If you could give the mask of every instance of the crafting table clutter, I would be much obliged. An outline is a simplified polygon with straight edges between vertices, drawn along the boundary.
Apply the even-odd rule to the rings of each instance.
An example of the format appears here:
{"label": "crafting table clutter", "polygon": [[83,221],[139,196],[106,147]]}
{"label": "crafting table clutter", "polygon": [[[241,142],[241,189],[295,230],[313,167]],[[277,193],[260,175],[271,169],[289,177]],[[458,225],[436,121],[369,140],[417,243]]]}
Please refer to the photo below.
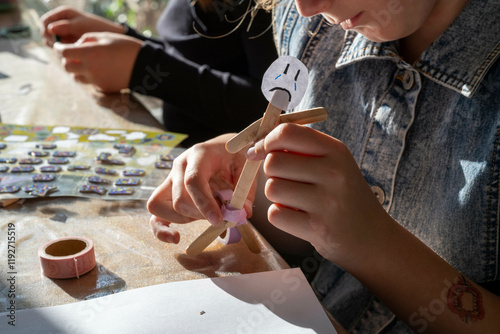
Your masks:
{"label": "crafting table clutter", "polygon": [[[0,242],[1,259],[0,268],[12,265],[8,270],[0,270],[0,290],[8,292],[7,280],[14,276],[15,298],[10,298],[8,293],[0,294],[0,312],[6,311],[12,300],[18,310],[66,304],[164,283],[286,269],[286,264],[276,251],[254,230],[262,250],[258,255],[250,252],[244,243],[225,245],[215,242],[196,258],[187,256],[184,249],[211,224],[203,220],[176,226],[182,236],[179,244],[165,244],[154,237],[148,223],[151,216],[142,197],[148,198],[153,188],[163,182],[170,170],[155,167],[156,162],[168,163],[168,155],[177,156],[182,150],[177,147],[185,135],[160,132],[163,128],[151,114],[129,94],[104,95],[74,81],[63,69],[52,51],[41,44],[38,31],[38,20],[32,8],[23,6],[19,8],[20,15],[32,28],[32,38],[28,40],[0,40],[0,91],[2,96],[0,106],[0,142],[6,146],[0,151],[1,159],[17,158],[16,162],[0,163],[7,170],[1,173],[2,185],[19,186],[16,193],[1,193],[0,202],[12,204],[0,208],[0,229],[5,232]],[[96,267],[77,279],[50,279],[41,273],[38,249],[49,241],[70,236],[86,237],[94,242]],[[139,178],[139,186],[126,186],[134,189],[134,195],[109,195],[109,190],[119,178]],[[92,186],[88,178],[94,176],[111,180],[105,195],[79,192],[84,185]],[[27,166],[18,162],[22,159],[36,159],[30,152],[45,151],[49,154],[40,158],[43,162],[32,165],[33,172],[12,172],[13,168]],[[42,197],[31,195],[23,189],[34,184],[55,184],[58,189]],[[123,155],[115,145],[131,145],[136,150],[132,156]],[[38,175],[53,174],[56,180],[47,182],[35,182],[32,178]],[[96,174],[96,168],[116,169],[117,175]],[[124,176],[123,171],[130,170],[144,170],[144,176]],[[53,157],[56,152],[77,152],[73,157]],[[50,164],[48,159],[67,158],[67,164]],[[123,160],[124,165],[102,164],[106,160]],[[9,22],[17,22],[15,13],[2,16]],[[61,167],[61,172],[42,172],[41,167],[47,169]],[[88,171],[71,168],[83,165],[90,165]],[[15,258],[7,259],[9,248],[15,251]],[[43,3],[36,0],[22,3],[30,6]],[[43,149],[44,145],[56,144],[54,149]],[[24,178],[24,182],[14,183],[15,178]],[[11,203],[23,195],[26,199]]]}
{"label": "crafting table clutter", "polygon": [[109,200],[132,199],[146,200],[158,184],[168,175],[173,161],[183,150],[175,147],[186,135],[161,132],[152,132],[54,126],[22,126],[2,124],[0,128],[0,201],[12,198],[24,198],[60,196],[70,196],[100,198]]}

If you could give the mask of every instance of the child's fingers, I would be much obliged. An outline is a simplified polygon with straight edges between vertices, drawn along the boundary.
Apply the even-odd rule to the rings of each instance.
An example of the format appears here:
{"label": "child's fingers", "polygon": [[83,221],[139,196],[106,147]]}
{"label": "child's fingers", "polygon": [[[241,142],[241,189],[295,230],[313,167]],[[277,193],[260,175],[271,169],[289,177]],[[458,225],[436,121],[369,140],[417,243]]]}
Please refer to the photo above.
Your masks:
{"label": "child's fingers", "polygon": [[62,37],[69,36],[74,36],[75,34],[74,29],[74,25],[71,24],[71,21],[67,20],[61,20],[54,22],[50,23],[47,27],[47,33],[51,35],[64,36]]}
{"label": "child's fingers", "polygon": [[87,36],[83,35],[77,42],[73,44],[55,43],[54,46],[54,50],[62,57],[70,61],[81,61],[87,58],[88,53],[98,44],[95,43],[95,38],[91,36]]}
{"label": "child's fingers", "polygon": [[304,183],[277,178],[271,178],[267,180],[265,187],[265,195],[271,202],[278,203],[285,206],[303,211],[310,211],[316,209],[315,206],[322,199],[315,199],[316,195],[316,187],[312,184]]}
{"label": "child's fingers", "polygon": [[222,216],[219,205],[213,196],[213,192],[210,186],[211,171],[210,162],[206,160],[200,159],[196,156],[192,160],[191,158],[187,166],[184,175],[184,181],[183,181],[185,188],[196,206],[203,216],[213,225],[217,225],[222,222]]}
{"label": "child's fingers", "polygon": [[198,219],[204,219],[204,216],[200,212],[185,187],[184,183],[184,179],[185,167],[180,167],[175,166],[171,171],[169,176],[169,180],[171,183],[171,187],[172,207],[175,212],[180,217],[187,217],[192,218],[189,220]]}
{"label": "child's fingers", "polygon": [[174,229],[170,228],[170,223],[159,218],[155,216],[151,216],[149,223],[155,237],[161,241],[168,243],[178,244],[180,240],[180,236],[179,232]]}
{"label": "child's fingers", "polygon": [[52,10],[41,16],[41,20],[43,24],[47,25],[48,23],[64,19],[68,19],[72,18],[78,14],[78,12],[74,9],[70,7],[66,6],[60,6],[53,10]]}
{"label": "child's fingers", "polygon": [[69,59],[63,58],[62,61],[63,66],[66,71],[70,73],[79,74],[81,75],[82,74],[85,72],[85,68],[82,62],[80,61],[70,61]]}
{"label": "child's fingers", "polygon": [[90,82],[90,80],[84,75],[78,74],[74,74],[73,77],[75,81],[84,84],[89,84]]}
{"label": "child's fingers", "polygon": [[321,156],[326,154],[331,146],[331,142],[332,138],[313,129],[304,126],[287,123],[285,124],[280,124],[263,139],[257,142],[247,153],[247,158],[254,160],[262,160],[269,152],[276,151],[281,151],[285,150],[306,155]]}
{"label": "child's fingers", "polygon": [[268,208],[268,218],[270,223],[281,230],[302,239],[310,241],[315,231],[311,231],[310,218],[308,213],[301,211],[275,203]]}
{"label": "child's fingers", "polygon": [[291,180],[304,183],[316,183],[325,181],[324,179],[325,161],[324,157],[309,156],[283,151],[276,151],[268,154],[268,155],[263,166],[263,170],[268,178],[274,178],[272,177]]}

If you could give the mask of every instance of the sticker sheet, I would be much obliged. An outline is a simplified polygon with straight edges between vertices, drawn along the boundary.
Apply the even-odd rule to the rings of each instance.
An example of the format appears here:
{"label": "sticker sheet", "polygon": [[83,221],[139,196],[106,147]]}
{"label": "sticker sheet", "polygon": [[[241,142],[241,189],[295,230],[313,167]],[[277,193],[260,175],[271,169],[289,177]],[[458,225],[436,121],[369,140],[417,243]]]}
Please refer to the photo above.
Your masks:
{"label": "sticker sheet", "polygon": [[151,132],[70,127],[24,126],[0,124],[0,199],[69,196],[96,198],[111,200],[147,200],[153,191],[167,176],[172,166],[173,160],[184,150],[176,147],[187,135],[164,132]]}

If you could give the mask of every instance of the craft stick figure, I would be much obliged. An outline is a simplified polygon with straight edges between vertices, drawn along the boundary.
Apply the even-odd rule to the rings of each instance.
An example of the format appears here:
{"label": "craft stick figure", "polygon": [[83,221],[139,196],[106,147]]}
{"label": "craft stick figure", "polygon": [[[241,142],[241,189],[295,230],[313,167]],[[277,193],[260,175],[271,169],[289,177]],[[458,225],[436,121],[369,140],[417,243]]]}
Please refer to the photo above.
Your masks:
{"label": "craft stick figure", "polygon": [[[322,107],[284,115],[280,115],[282,110],[289,110],[296,107],[306,92],[308,81],[308,71],[304,64],[294,57],[288,56],[281,56],[271,64],[264,75],[261,88],[266,99],[270,102],[262,118],[251,125],[229,140],[226,144],[226,149],[231,153],[236,153],[250,144],[265,137],[270,132],[280,123],[287,122],[292,122],[300,124],[305,124],[325,120],[328,112]],[[255,161],[247,160],[241,173],[229,203],[223,201],[223,223],[217,226],[210,226],[186,249],[186,253],[191,256],[196,256],[223,233],[235,233],[235,227],[250,250],[255,253],[260,253],[260,247],[254,235],[245,220],[235,219],[234,217],[246,216],[243,206],[259,169],[261,161]]]}

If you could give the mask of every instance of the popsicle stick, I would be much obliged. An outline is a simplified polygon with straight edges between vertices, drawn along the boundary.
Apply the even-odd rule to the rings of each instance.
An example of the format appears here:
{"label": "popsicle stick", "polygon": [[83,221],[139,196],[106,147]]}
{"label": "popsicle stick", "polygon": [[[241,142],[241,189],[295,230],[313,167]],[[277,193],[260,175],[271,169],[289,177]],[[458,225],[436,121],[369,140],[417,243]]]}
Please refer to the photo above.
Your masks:
{"label": "popsicle stick", "polygon": [[[283,123],[308,124],[323,121],[327,119],[328,113],[325,108],[321,107],[280,115],[279,120],[279,124]],[[253,123],[226,142],[226,150],[230,153],[236,153],[248,145],[260,139],[257,135],[262,118]]]}
{"label": "popsicle stick", "polygon": [[216,239],[220,235],[229,228],[234,227],[236,223],[225,221],[223,223],[217,226],[210,226],[196,239],[188,246],[186,250],[186,254],[190,256],[195,257],[198,255]]}
{"label": "popsicle stick", "polygon": [[7,198],[0,200],[0,207],[6,207],[20,200],[20,198]]}
{"label": "popsicle stick", "polygon": [[250,251],[257,254],[260,253],[261,249],[255,237],[248,224],[244,224],[242,225],[238,225],[237,228],[242,238],[248,247]]}
{"label": "popsicle stick", "polygon": [[[238,210],[242,209],[261,163],[261,161],[253,161],[247,160],[244,166],[234,190],[232,198],[230,202],[231,206]],[[278,123],[281,111],[279,108],[275,107],[272,103],[275,98],[279,98],[279,94],[275,93],[273,96],[273,100],[269,104],[263,117],[257,134],[257,138],[262,138],[274,129]]]}
{"label": "popsicle stick", "polygon": [[[241,174],[232,196],[230,203],[232,207],[238,210],[242,209],[259,168],[261,161],[251,161],[247,160]],[[230,222],[225,221],[219,226],[210,226],[195,240],[191,244],[186,250],[186,254],[190,256],[196,256],[202,252],[207,246],[228,228]],[[280,93],[276,92],[273,97],[266,110],[262,119],[257,135],[263,137],[269,133],[278,123],[281,110],[273,105],[272,102],[283,97]],[[243,229],[242,237],[249,248],[254,252],[260,253],[260,248],[252,232],[248,227]]]}
{"label": "popsicle stick", "polygon": [[[242,209],[260,166],[261,161],[253,161],[247,160],[241,173],[229,204],[236,209]],[[279,121],[281,110],[273,105],[276,99],[282,98],[282,95],[275,93],[263,117],[257,133],[257,138],[263,138],[276,127]],[[251,251],[255,253],[259,253],[261,249],[256,240],[254,235],[247,225],[241,225],[237,227],[243,239]]]}

